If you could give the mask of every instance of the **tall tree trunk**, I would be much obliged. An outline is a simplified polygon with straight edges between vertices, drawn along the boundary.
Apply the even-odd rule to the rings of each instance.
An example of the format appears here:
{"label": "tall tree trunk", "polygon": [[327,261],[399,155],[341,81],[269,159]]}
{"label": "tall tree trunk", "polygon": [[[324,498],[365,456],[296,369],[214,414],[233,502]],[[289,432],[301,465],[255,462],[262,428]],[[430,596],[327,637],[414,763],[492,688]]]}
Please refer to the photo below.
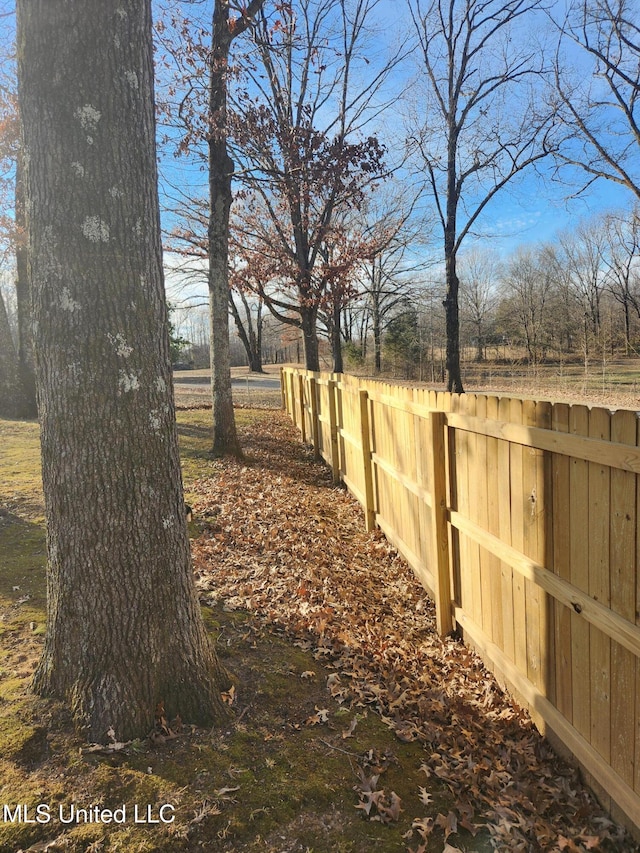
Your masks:
{"label": "tall tree trunk", "polygon": [[630,337],[630,313],[629,302],[625,295],[625,297],[623,305],[624,311],[625,343],[625,355],[629,354],[631,338]]}
{"label": "tall tree trunk", "polygon": [[454,129],[451,125],[449,129],[448,153],[446,218],[444,224],[444,243],[446,294],[444,302],[445,312],[446,344],[446,375],[447,391],[461,393],[464,391],[461,377],[459,333],[459,281],[456,269],[456,251],[455,247],[458,194],[456,164],[457,140]]}
{"label": "tall tree trunk", "polygon": [[211,129],[209,141],[209,171],[210,211],[208,235],[210,319],[210,348],[213,426],[213,454],[242,456],[235,423],[231,385],[229,339],[229,293],[228,260],[229,218],[232,199],[231,182],[234,166],[227,150],[227,136],[226,132],[228,55],[232,38],[229,28],[227,3],[214,0],[209,102]]}
{"label": "tall tree trunk", "polygon": [[333,360],[333,373],[344,373],[342,352],[341,315],[341,301],[338,294],[333,299],[332,314],[332,322],[331,326],[332,338]]}
{"label": "tall tree trunk", "polygon": [[372,321],[374,344],[374,363],[375,373],[380,374],[382,365],[382,334],[379,299],[376,294],[373,302],[372,313]]}
{"label": "tall tree trunk", "polygon": [[26,221],[25,217],[23,163],[22,152],[19,150],[17,159],[15,201],[15,213],[17,230],[16,263],[16,286],[19,346],[18,351],[19,371],[24,401],[23,417],[37,418],[36,384],[35,377],[35,359],[33,347],[33,339],[31,301],[31,291],[29,277],[26,238]]}
{"label": "tall tree trunk", "polygon": [[244,347],[251,372],[263,373],[262,356],[262,332],[261,303],[258,308],[257,328],[253,330],[250,308],[244,294],[240,294],[245,309],[246,321],[246,329],[232,293],[230,290],[229,297],[229,303],[239,337]]}
{"label": "tall tree trunk", "polygon": [[475,361],[478,363],[484,362],[485,358],[484,343],[484,336],[482,326],[482,320],[477,318],[476,323],[476,331],[477,337],[476,352],[476,356]]}
{"label": "tall tree trunk", "polygon": [[18,356],[14,345],[5,303],[2,293],[0,291],[0,417],[18,418],[23,416],[25,408],[25,401],[20,377]]}
{"label": "tall tree trunk", "polygon": [[80,731],[90,740],[105,741],[110,728],[120,740],[146,735],[153,726],[155,709],[162,702],[167,715],[209,725],[226,717],[218,688],[229,683],[213,651],[203,623],[194,584],[184,509],[169,355],[157,188],[150,0],[119,0],[118,5],[98,0],[18,0],[19,87],[24,131],[32,295],[48,548],[48,616],[44,652],[33,681],[36,692],[68,701]]}
{"label": "tall tree trunk", "polygon": [[445,251],[446,296],[444,301],[445,313],[446,343],[446,376],[447,390],[461,394],[464,390],[461,377],[460,362],[459,333],[459,313],[458,298],[459,282],[456,272],[456,259],[453,253],[447,255]]}
{"label": "tall tree trunk", "polygon": [[300,310],[301,318],[301,328],[303,336],[305,360],[305,365],[307,370],[316,372],[320,370],[318,340],[316,326],[316,309],[302,305]]}
{"label": "tall tree trunk", "polygon": [[254,358],[250,363],[251,372],[263,373],[262,347],[263,341],[263,303],[261,300],[258,305],[257,312],[255,334],[251,328],[250,333],[252,344],[251,348],[254,353]]}

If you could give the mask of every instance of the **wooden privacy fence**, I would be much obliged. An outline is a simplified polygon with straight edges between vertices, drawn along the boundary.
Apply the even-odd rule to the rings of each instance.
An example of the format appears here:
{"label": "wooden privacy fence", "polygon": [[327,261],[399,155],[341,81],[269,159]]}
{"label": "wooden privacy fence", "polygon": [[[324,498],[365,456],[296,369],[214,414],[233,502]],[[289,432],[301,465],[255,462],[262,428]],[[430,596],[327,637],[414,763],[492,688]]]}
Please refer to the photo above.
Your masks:
{"label": "wooden privacy fence", "polygon": [[529,708],[539,729],[578,758],[598,796],[614,815],[640,831],[640,585],[637,578],[640,549],[640,433],[637,413],[479,394],[458,395],[398,386],[341,375],[286,369],[282,373],[283,404],[303,437],[332,468],[334,481],[343,481],[363,506],[368,530],[378,524],[435,600],[438,630],[444,634],[457,627],[495,673]]}

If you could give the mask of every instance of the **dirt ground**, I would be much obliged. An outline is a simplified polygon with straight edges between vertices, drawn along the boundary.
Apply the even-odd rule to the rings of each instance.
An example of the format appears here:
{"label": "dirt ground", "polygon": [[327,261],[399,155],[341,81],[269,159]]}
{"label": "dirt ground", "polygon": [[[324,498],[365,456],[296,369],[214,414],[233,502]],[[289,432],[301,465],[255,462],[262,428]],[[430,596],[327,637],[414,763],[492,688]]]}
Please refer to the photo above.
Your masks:
{"label": "dirt ground", "polygon": [[0,794],[3,804],[49,805],[52,816],[73,804],[150,809],[156,819],[163,804],[171,806],[174,820],[166,824],[81,824],[0,822],[0,853],[79,851],[221,851],[287,853],[360,853],[366,851],[432,853],[499,851],[634,851],[638,847],[601,809],[581,783],[575,769],[557,758],[521,709],[508,700],[475,655],[454,638],[437,638],[431,604],[408,568],[379,532],[365,533],[360,507],[342,488],[334,487],[327,468],[314,460],[283,412],[238,408],[236,416],[246,459],[239,462],[211,457],[208,409],[188,408],[178,413],[186,496],[195,511],[191,531],[195,573],[206,623],[235,684],[225,697],[230,709],[229,725],[211,732],[164,720],[147,739],[95,750],[77,739],[62,706],[31,696],[28,682],[40,649],[44,627],[44,537],[37,471],[37,428],[32,424],[0,421],[0,562]]}

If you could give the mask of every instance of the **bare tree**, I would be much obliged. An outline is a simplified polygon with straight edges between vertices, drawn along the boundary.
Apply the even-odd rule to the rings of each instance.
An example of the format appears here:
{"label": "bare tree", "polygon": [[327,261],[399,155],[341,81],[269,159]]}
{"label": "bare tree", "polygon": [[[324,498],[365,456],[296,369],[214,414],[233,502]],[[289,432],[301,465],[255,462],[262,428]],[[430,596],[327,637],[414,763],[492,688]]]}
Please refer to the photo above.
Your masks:
{"label": "bare tree", "polygon": [[[640,122],[638,111],[640,100],[640,7],[637,0],[575,0],[569,6],[565,18],[557,23],[561,36],[555,71],[556,88],[561,109],[557,112],[569,130],[567,138],[555,153],[561,163],[579,168],[586,173],[588,185],[601,177],[627,187],[640,200]],[[572,64],[559,55],[563,42],[580,48],[579,62]]]}
{"label": "bare tree", "polygon": [[185,518],[170,367],[167,314],[164,296],[157,187],[150,0],[122,0],[116,5],[98,0],[18,0],[19,89],[24,133],[32,288],[48,550],[47,630],[43,654],[33,681],[36,692],[68,702],[82,734],[95,742],[144,736],[151,730],[159,703],[167,714],[207,725],[226,717],[219,690],[229,685],[204,628],[194,583]]}
{"label": "bare tree", "polygon": [[26,216],[24,190],[24,173],[22,149],[18,148],[16,156],[15,193],[15,240],[14,247],[16,266],[16,289],[18,328],[18,354],[20,382],[24,402],[23,413],[25,417],[37,418],[37,409],[34,348],[31,305],[31,291],[26,234]]}
{"label": "bare tree", "polygon": [[[8,406],[16,417],[37,417],[34,364],[31,325],[30,292],[26,253],[25,220],[22,173],[22,150],[20,138],[20,126],[15,79],[15,56],[3,54],[1,63],[0,90],[0,254],[3,269],[11,268],[15,274],[15,286],[17,309],[17,347],[18,369],[16,381],[11,383],[13,400],[5,399],[5,411]],[[10,44],[13,53],[14,43],[11,37]]]}
{"label": "bare tree", "polygon": [[[236,431],[231,388],[229,341],[229,222],[232,199],[232,182],[235,165],[229,153],[228,138],[228,85],[235,71],[231,56],[232,44],[253,25],[265,0],[251,0],[247,3],[230,0],[213,0],[210,23],[203,22],[194,9],[192,18],[182,17],[171,2],[156,29],[164,60],[162,65],[171,67],[171,81],[166,87],[167,93],[163,101],[163,112],[168,128],[167,139],[178,152],[206,162],[208,174],[208,196],[206,206],[199,211],[199,218],[206,217],[206,249],[204,253],[207,260],[210,320],[210,355],[212,402],[213,454],[243,456]],[[172,186],[170,191],[178,197],[178,208],[184,209],[186,193],[179,187]],[[194,238],[201,242],[199,229]]]}
{"label": "bare tree", "polygon": [[375,67],[365,52],[368,19],[379,0],[300,0],[291,7],[281,6],[276,21],[263,14],[255,31],[256,67],[249,74],[251,87],[240,92],[234,104],[236,115],[234,156],[242,167],[237,175],[248,191],[242,218],[243,242],[248,262],[259,271],[260,293],[270,311],[281,321],[302,330],[307,368],[319,370],[317,324],[320,307],[343,305],[343,291],[349,263],[355,265],[361,256],[359,235],[349,232],[348,241],[338,215],[359,209],[368,190],[382,175],[382,147],[375,136],[367,134],[367,126],[382,108],[380,91],[389,75],[394,60]]}
{"label": "bare tree", "polygon": [[11,332],[8,314],[3,294],[0,289],[0,416],[15,418],[24,416],[25,401],[20,381],[20,374],[18,354],[16,350]]}
{"label": "bare tree", "polygon": [[607,271],[604,260],[607,250],[607,237],[603,220],[599,217],[586,222],[581,222],[574,230],[565,232],[560,235],[560,250],[563,264],[582,316],[582,345],[586,367],[594,346],[602,347],[601,335],[602,331],[602,301],[606,286]]}
{"label": "bare tree", "polygon": [[472,328],[476,346],[476,362],[482,362],[485,358],[486,338],[490,320],[495,309],[497,300],[497,287],[500,276],[500,264],[497,255],[489,250],[482,250],[476,247],[460,257],[460,275],[461,314],[464,323],[465,319]]}
{"label": "bare tree", "polygon": [[625,354],[629,354],[631,346],[631,318],[632,310],[640,318],[640,273],[638,266],[640,259],[640,209],[636,208],[629,213],[609,214],[605,220],[607,240],[607,251],[603,260],[608,270],[607,289],[622,308],[624,320],[624,334]]}
{"label": "bare tree", "polygon": [[506,264],[502,281],[503,298],[498,315],[498,322],[517,339],[521,337],[526,349],[528,361],[535,368],[544,356],[549,340],[547,332],[549,325],[550,305],[554,284],[554,270],[543,250],[519,249]]}
{"label": "bare tree", "polygon": [[234,321],[238,335],[245,350],[250,370],[254,372],[263,373],[262,356],[262,338],[264,318],[264,300],[259,296],[260,287],[253,278],[253,270],[249,267],[238,264],[236,258],[236,263],[232,264],[230,276],[231,288],[229,294],[230,311]]}
{"label": "bare tree", "polygon": [[360,280],[360,289],[369,318],[373,340],[375,373],[380,373],[382,366],[383,337],[387,324],[407,300],[416,300],[416,276],[423,271],[428,264],[420,254],[430,234],[425,221],[413,218],[413,204],[400,196],[396,196],[372,207],[368,212],[370,223],[368,227],[372,233],[373,249],[371,256],[363,265]]}
{"label": "bare tree", "polygon": [[422,77],[426,87],[424,116],[414,123],[410,140],[426,176],[426,187],[433,197],[442,230],[446,280],[445,304],[447,335],[446,369],[448,390],[462,392],[463,386],[460,372],[458,278],[456,259],[461,246],[491,199],[524,170],[548,155],[551,146],[552,110],[541,111],[535,89],[546,67],[541,47],[523,44],[522,29],[535,20],[534,13],[541,8],[541,0],[418,0],[407,0],[418,38]]}

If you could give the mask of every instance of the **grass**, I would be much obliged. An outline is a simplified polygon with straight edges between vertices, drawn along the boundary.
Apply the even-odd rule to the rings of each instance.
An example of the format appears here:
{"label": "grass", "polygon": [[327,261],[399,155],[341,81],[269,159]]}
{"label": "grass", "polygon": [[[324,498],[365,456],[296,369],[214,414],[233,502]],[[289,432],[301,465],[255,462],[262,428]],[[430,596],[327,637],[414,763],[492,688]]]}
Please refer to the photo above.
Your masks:
{"label": "grass", "polygon": [[[149,853],[168,851],[311,851],[315,853],[407,850],[403,834],[411,831],[411,811],[389,826],[366,820],[356,808],[357,767],[379,768],[383,788],[395,791],[405,803],[416,798],[416,775],[425,752],[419,743],[401,743],[374,713],[339,707],[325,687],[331,670],[276,630],[263,627],[242,611],[229,612],[222,606],[204,608],[204,616],[222,659],[237,680],[236,720],[223,730],[191,729],[161,744],[142,739],[111,755],[85,752],[62,705],[35,697],[28,687],[40,651],[45,621],[45,538],[39,464],[38,429],[35,423],[0,421],[0,619],[0,798],[14,816],[17,805],[25,806],[29,821],[0,821],[0,853],[42,849],[71,851],[133,851]],[[211,454],[207,410],[179,412],[179,426],[186,494],[192,481],[216,475],[216,463]],[[78,808],[125,809],[126,822],[62,824],[59,817],[69,817],[72,803]],[[488,840],[465,834],[461,850],[489,850]],[[445,814],[451,799],[444,785],[433,787],[434,802]],[[134,814],[157,821],[164,804],[172,807],[163,814],[176,818],[170,823],[134,823]],[[237,412],[240,427],[269,414],[246,410]],[[347,741],[341,736],[357,714],[358,726]],[[442,850],[442,833],[437,830],[431,850]],[[319,709],[327,712],[326,721],[313,723]]]}

